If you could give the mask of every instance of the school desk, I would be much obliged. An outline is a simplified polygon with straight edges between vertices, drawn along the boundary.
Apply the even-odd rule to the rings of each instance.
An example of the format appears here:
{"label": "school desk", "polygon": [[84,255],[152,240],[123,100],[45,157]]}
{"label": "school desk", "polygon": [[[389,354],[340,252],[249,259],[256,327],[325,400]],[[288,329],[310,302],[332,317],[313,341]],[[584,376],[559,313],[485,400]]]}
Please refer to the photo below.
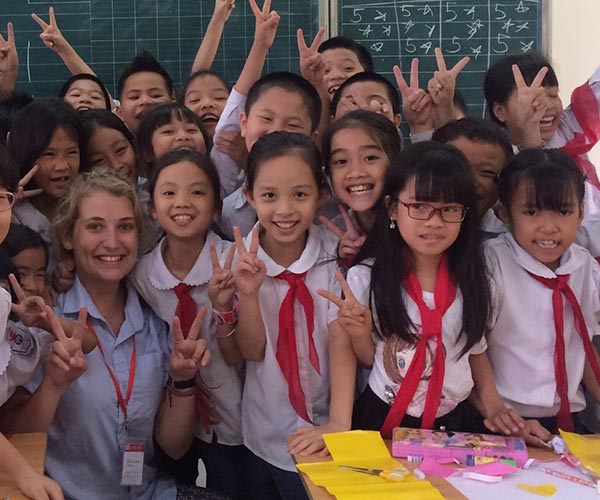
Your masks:
{"label": "school desk", "polygon": [[[468,499],[452,486],[452,485],[442,478],[427,476],[427,480],[438,489],[445,499],[450,500],[466,500]],[[300,473],[301,478],[311,500],[334,500],[334,497],[327,492],[325,488],[315,486],[305,474]],[[557,455],[550,450],[530,447],[528,450],[530,458],[535,458],[541,460],[549,460],[556,459]],[[295,455],[294,459],[296,463],[306,463],[324,461],[330,460],[330,457],[325,458],[314,455],[306,457]],[[410,463],[401,459],[397,459],[409,469],[417,468],[419,463]],[[391,440],[386,440],[387,445],[391,450]],[[593,437],[600,440],[600,434]]]}
{"label": "school desk", "polygon": [[[38,472],[43,472],[46,451],[47,437],[45,433],[29,433],[25,434],[16,434],[11,437],[9,441],[19,450],[24,457],[33,467]],[[14,481],[4,475],[0,474],[0,499],[8,498],[11,500],[27,500],[28,498],[21,493]]]}

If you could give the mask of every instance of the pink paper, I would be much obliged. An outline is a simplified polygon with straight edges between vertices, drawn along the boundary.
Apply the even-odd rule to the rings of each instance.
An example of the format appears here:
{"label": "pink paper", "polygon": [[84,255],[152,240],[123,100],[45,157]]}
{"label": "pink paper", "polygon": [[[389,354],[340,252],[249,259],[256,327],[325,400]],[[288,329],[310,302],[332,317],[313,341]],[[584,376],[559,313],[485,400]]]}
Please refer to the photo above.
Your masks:
{"label": "pink paper", "polygon": [[443,465],[437,462],[430,458],[425,458],[419,466],[419,469],[424,473],[428,475],[445,478],[451,475],[456,472],[456,469],[450,468]]}
{"label": "pink paper", "polygon": [[457,464],[457,462],[455,458],[449,457],[447,458],[436,458],[435,461],[439,464]]}
{"label": "pink paper", "polygon": [[475,472],[491,476],[502,476],[516,472],[519,468],[506,463],[501,461],[495,461],[468,468],[467,470],[471,472]]}

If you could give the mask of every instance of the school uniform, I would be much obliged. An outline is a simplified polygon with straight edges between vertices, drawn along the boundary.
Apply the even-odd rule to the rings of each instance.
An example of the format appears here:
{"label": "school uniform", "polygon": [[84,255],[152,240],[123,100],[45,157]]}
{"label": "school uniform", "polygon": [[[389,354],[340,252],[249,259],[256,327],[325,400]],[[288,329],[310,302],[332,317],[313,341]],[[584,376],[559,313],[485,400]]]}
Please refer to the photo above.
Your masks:
{"label": "school uniform", "polygon": [[[88,317],[104,350],[105,359],[98,348],[84,356],[89,368],[70,385],[60,400],[48,432],[48,445],[45,465],[47,474],[61,485],[66,498],[82,500],[121,500],[125,498],[140,500],[173,500],[177,493],[174,480],[152,466],[154,455],[153,442],[155,419],[163,399],[167,376],[169,353],[166,325],[142,302],[133,286],[128,286],[125,310],[125,320],[117,336],[113,333],[76,275],[72,288],[59,296],[55,312],[76,322],[80,307],[87,307]],[[141,441],[145,444],[142,486],[120,486],[124,447],[128,441]],[[133,389],[127,408],[128,426],[118,403],[116,392],[105,362],[111,367],[125,397],[127,390],[134,344],[136,352],[135,375]]]}
{"label": "school uniform", "polygon": [[[507,406],[515,409],[524,417],[539,418],[556,416],[560,407],[560,401],[554,363],[556,334],[552,298],[553,290],[540,282],[529,273],[539,277],[554,279],[562,275],[569,275],[568,283],[579,303],[590,337],[598,334],[598,322],[600,318],[600,267],[584,248],[574,243],[561,257],[559,266],[554,272],[527,253],[514,239],[511,233],[506,232],[485,244],[486,255],[492,284],[494,315],[491,329],[488,335],[488,353],[493,369],[498,392]],[[568,383],[568,397],[571,412],[576,413],[584,409],[585,401],[581,387],[585,358],[583,342],[576,331],[573,309],[563,296],[563,305],[566,372]]]}
{"label": "school uniform", "polygon": [[[207,428],[202,424],[198,425],[196,436],[205,443],[214,443],[228,448],[223,449],[235,463],[235,455],[240,453],[239,447],[243,444],[241,415],[242,373],[234,367],[227,365],[221,353],[216,336],[216,322],[212,310],[212,305],[208,297],[208,284],[213,272],[209,245],[215,244],[219,256],[227,250],[229,243],[222,240],[213,232],[207,232],[205,245],[200,253],[196,262],[188,274],[181,282],[173,275],[164,262],[163,253],[167,241],[164,237],[152,252],[141,259],[132,273],[133,284],[147,303],[162,320],[171,326],[179,301],[174,288],[181,283],[191,285],[190,295],[199,308],[205,307],[207,311],[202,324],[200,338],[204,338],[211,353],[210,363],[201,370],[202,379],[210,395],[218,422]],[[233,482],[235,473],[234,465],[229,466],[229,470],[220,470],[212,464],[209,457],[205,457],[208,477],[208,486],[223,490],[211,480],[213,475],[223,476],[224,482]],[[173,344],[172,330],[169,336],[169,345]]]}
{"label": "school uniform", "polygon": [[[224,198],[242,185],[245,178],[245,174],[235,162],[232,157],[219,151],[215,145],[210,152],[210,156],[216,167],[219,174],[221,189],[221,198]],[[214,143],[222,131],[240,131],[240,114],[245,111],[245,107],[247,96],[241,94],[233,87],[227,101],[222,113],[217,123],[213,140]]]}
{"label": "school uniform", "polygon": [[[469,364],[469,356],[480,354],[486,351],[486,342],[484,337],[465,354],[460,356],[466,340],[461,338],[463,307],[461,289],[457,289],[455,298],[442,317],[442,336],[445,354],[443,383],[439,406],[436,415],[436,421],[454,411],[461,403],[467,399],[474,385]],[[415,346],[407,347],[405,342],[397,338],[380,339],[374,335],[375,355],[367,389],[381,402],[386,403],[380,407],[385,412],[384,419],[389,408],[394,402],[415,354]],[[432,372],[433,355],[437,341],[433,338],[428,342],[425,368],[413,397],[406,411],[407,420],[416,423],[423,415],[428,387],[428,380]],[[361,304],[369,305],[372,260],[350,268],[347,277],[347,282],[356,298]],[[421,326],[421,316],[417,305],[403,287],[401,299],[404,303],[409,317],[419,333]],[[360,427],[379,429],[382,422],[376,422],[377,425],[364,425],[375,423],[362,422],[370,409],[360,407],[362,401],[358,400],[355,415],[361,422]],[[435,305],[433,292],[422,291],[422,297],[428,308],[433,309]],[[362,402],[366,404],[370,398],[366,397]],[[376,420],[381,420],[381,416],[375,415]],[[376,313],[373,309],[374,321],[376,321]]]}
{"label": "school uniform", "polygon": [[[266,339],[264,358],[261,362],[247,362],[245,383],[242,402],[242,413],[244,444],[255,455],[272,466],[284,471],[297,472],[292,458],[286,450],[288,437],[301,427],[325,425],[329,419],[330,388],[327,325],[337,318],[329,302],[317,294],[318,289],[332,290],[335,294],[339,289],[335,274],[337,267],[335,260],[336,242],[323,227],[314,225],[310,227],[306,245],[299,259],[286,268],[278,264],[259,246],[257,257],[265,262],[267,276],[259,291],[260,310],[265,329]],[[303,419],[293,407],[288,391],[288,384],[276,357],[279,332],[280,309],[290,287],[287,281],[276,277],[286,272],[305,275],[303,280],[310,293],[314,307],[314,330],[312,336],[318,357],[319,373],[310,360],[307,321],[303,306],[297,299],[293,305],[295,336],[299,369],[298,377],[305,396],[305,409],[310,421]],[[246,239],[246,245],[250,244],[250,235]]]}
{"label": "school uniform", "polygon": [[11,358],[11,344],[9,340],[8,332],[6,327],[11,308],[11,299],[10,295],[5,289],[0,287],[0,406],[5,403],[10,396],[9,394],[11,383],[8,376],[7,371]]}
{"label": "school uniform", "polygon": [[239,187],[224,199],[219,226],[224,235],[233,241],[233,228],[234,226],[239,228],[242,236],[245,237],[256,224],[257,218],[255,209],[249,204],[243,191],[243,187]]}
{"label": "school uniform", "polygon": [[496,215],[493,209],[488,209],[482,218],[480,224],[480,228],[484,235],[484,240],[487,239],[493,238],[504,232],[508,231],[508,229],[505,225]]}

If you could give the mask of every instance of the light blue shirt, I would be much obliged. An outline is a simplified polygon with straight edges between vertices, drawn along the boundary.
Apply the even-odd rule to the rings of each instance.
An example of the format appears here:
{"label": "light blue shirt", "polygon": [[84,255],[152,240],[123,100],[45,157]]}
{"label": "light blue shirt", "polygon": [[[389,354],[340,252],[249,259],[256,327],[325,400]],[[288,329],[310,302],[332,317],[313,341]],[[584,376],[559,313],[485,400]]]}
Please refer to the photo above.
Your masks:
{"label": "light blue shirt", "polygon": [[[174,500],[176,496],[175,481],[149,465],[154,457],[153,436],[155,418],[161,404],[167,377],[169,351],[167,341],[167,326],[155,316],[148,306],[140,302],[139,296],[133,287],[128,287],[124,322],[118,335],[114,336],[77,276],[72,288],[59,296],[56,312],[75,321],[80,307],[87,306],[88,316],[105,353],[106,361],[111,367],[120,385],[122,394],[126,397],[133,346],[135,341],[137,360],[133,391],[128,406],[128,425],[126,430],[124,414],[118,404],[115,388],[98,347],[84,357],[89,367],[68,389],[61,399],[49,430],[46,463],[46,472],[62,486],[66,498],[75,498],[79,500],[165,499]],[[142,486],[130,487],[120,486],[124,445],[129,440],[143,440],[145,444],[145,461]]]}

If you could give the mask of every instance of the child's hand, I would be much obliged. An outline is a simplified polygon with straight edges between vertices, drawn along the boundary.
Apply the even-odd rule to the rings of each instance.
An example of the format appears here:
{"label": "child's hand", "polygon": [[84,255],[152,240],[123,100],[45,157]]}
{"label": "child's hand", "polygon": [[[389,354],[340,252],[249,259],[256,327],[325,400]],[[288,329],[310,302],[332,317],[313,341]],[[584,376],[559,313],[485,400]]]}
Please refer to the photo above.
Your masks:
{"label": "child's hand", "polygon": [[359,93],[355,94],[349,93],[339,100],[336,110],[335,119],[339,119],[346,114],[352,111],[361,109],[380,114],[386,117],[390,110],[387,104],[382,103],[376,99],[372,99],[368,104]]}
{"label": "child's hand", "polygon": [[372,318],[370,309],[358,302],[339,269],[336,273],[336,277],[340,283],[344,298],[341,298],[334,294],[326,290],[319,289],[317,293],[339,307],[337,315],[337,321],[350,337],[359,338],[367,337],[371,335],[372,325]]}
{"label": "child's hand", "polygon": [[6,75],[10,75],[15,78],[18,71],[19,64],[18,55],[16,48],[13,24],[8,22],[7,27],[7,36],[6,41],[0,33],[0,79]]}
{"label": "child's hand", "polygon": [[302,29],[297,29],[297,40],[300,62],[301,75],[313,85],[317,89],[323,87],[325,66],[322,54],[317,51],[325,32],[325,28],[321,28],[316,35],[310,47],[307,46],[305,42]]}
{"label": "child's hand", "polygon": [[256,19],[254,43],[258,43],[266,50],[270,49],[273,44],[280,18],[276,11],[270,11],[271,4],[271,0],[265,0],[262,10],[258,7],[256,0],[249,0],[250,6]]}
{"label": "child's hand", "polygon": [[539,147],[543,145],[539,128],[540,122],[544,115],[548,105],[548,99],[542,84],[545,77],[548,71],[548,67],[541,68],[530,86],[527,85],[518,66],[515,63],[512,68],[516,86],[516,100],[514,104],[514,109],[516,117],[514,126],[521,141],[520,147]]}
{"label": "child's hand", "polygon": [[435,54],[438,67],[438,71],[434,72],[434,77],[428,82],[428,90],[433,102],[433,109],[434,125],[436,129],[454,119],[454,103],[453,103],[456,84],[456,79],[461,70],[466,66],[470,59],[469,57],[464,57],[449,70],[447,70],[445,61],[442,52],[440,48],[435,48]]}
{"label": "child's hand", "polygon": [[87,368],[87,364],[84,359],[82,348],[82,341],[83,333],[86,328],[87,312],[86,308],[81,308],[78,317],[77,325],[71,338],[67,337],[59,321],[54,314],[51,308],[46,305],[46,310],[52,331],[57,339],[52,346],[52,354],[48,363],[48,370],[47,375],[54,386],[62,390],[66,390],[71,383],[84,373]]}
{"label": "child's hand", "polygon": [[321,426],[301,427],[292,435],[288,439],[288,443],[287,452],[293,455],[308,456],[316,453],[323,458],[329,454],[322,436],[327,433],[340,432],[350,430],[332,422],[329,423]]}
{"label": "child's hand", "polygon": [[550,441],[554,436],[540,424],[538,420],[533,419],[531,420],[525,420],[525,427],[520,431],[519,435],[524,438],[527,444],[538,447],[546,447],[546,443]]}
{"label": "child's hand", "polygon": [[58,28],[53,7],[49,7],[49,24],[47,23],[36,14],[32,12],[32,17],[37,24],[41,27],[43,31],[40,35],[41,39],[46,46],[57,53],[59,53],[70,46]]}
{"label": "child's hand", "polygon": [[502,433],[506,435],[518,435],[526,426],[526,422],[515,410],[506,408],[503,407],[487,417],[484,421],[484,425],[491,431],[495,433]]}
{"label": "child's hand", "polygon": [[419,88],[419,76],[418,74],[419,62],[418,58],[414,58],[411,63],[410,80],[410,87],[406,82],[398,65],[395,65],[393,69],[396,80],[402,97],[403,115],[409,125],[412,133],[415,133],[433,129],[433,123],[431,114],[432,106],[432,97],[423,90]]}
{"label": "child's hand", "polygon": [[240,294],[247,295],[257,295],[260,288],[266,276],[266,267],[264,262],[257,257],[259,245],[259,239],[258,230],[254,228],[251,234],[251,244],[247,250],[238,227],[234,227],[234,232],[235,244],[239,258],[233,270],[233,273],[236,285]]}
{"label": "child's hand", "polygon": [[24,199],[37,196],[43,193],[45,191],[41,188],[30,190],[25,191],[25,187],[30,181],[39,169],[39,165],[34,165],[30,170],[18,183],[18,188],[16,194],[16,203]]}
{"label": "child's hand", "polygon": [[231,14],[235,7],[235,0],[215,0],[215,2],[213,14],[212,18],[221,20],[224,24],[229,18]]}
{"label": "child's hand", "polygon": [[34,500],[65,500],[60,486],[56,482],[48,477],[36,472],[33,468],[29,467],[27,470],[21,471],[15,479],[18,487],[25,496]]}
{"label": "child's hand", "polygon": [[236,246],[232,244],[229,248],[223,267],[221,267],[214,243],[210,243],[211,258],[213,269],[213,273],[208,285],[208,296],[214,309],[221,312],[231,311],[233,307],[233,297],[235,293],[235,283],[232,270],[232,264]]}
{"label": "child's hand", "polygon": [[239,168],[242,170],[246,170],[246,164],[248,155],[248,151],[246,145],[245,140],[241,135],[241,131],[231,130],[226,130],[219,133],[219,134],[215,141],[215,145],[218,151],[231,157]]}
{"label": "child's hand", "polygon": [[343,231],[324,216],[319,216],[319,221],[330,231],[339,238],[338,251],[338,257],[341,259],[345,259],[354,257],[365,242],[366,237],[361,235],[353,223],[348,213],[344,207],[340,206],[339,209],[346,227],[346,231]]}
{"label": "child's hand", "polygon": [[52,282],[54,289],[60,293],[68,290],[72,287],[75,277],[75,265],[74,261],[71,257],[67,257],[59,262],[52,276]]}
{"label": "child's hand", "polygon": [[170,356],[169,365],[169,375],[173,380],[178,381],[189,380],[193,378],[200,367],[208,364],[210,360],[210,352],[206,347],[206,341],[203,339],[199,339],[202,322],[206,313],[206,308],[201,307],[198,312],[190,328],[187,338],[184,338],[179,318],[174,316],[172,326],[174,346]]}
{"label": "child's hand", "polygon": [[43,298],[39,296],[27,296],[17,280],[14,274],[10,274],[8,279],[17,299],[17,304],[11,304],[11,311],[18,315],[22,323],[27,327],[36,327],[41,328],[47,331],[51,331],[51,327],[47,313],[46,304]]}

